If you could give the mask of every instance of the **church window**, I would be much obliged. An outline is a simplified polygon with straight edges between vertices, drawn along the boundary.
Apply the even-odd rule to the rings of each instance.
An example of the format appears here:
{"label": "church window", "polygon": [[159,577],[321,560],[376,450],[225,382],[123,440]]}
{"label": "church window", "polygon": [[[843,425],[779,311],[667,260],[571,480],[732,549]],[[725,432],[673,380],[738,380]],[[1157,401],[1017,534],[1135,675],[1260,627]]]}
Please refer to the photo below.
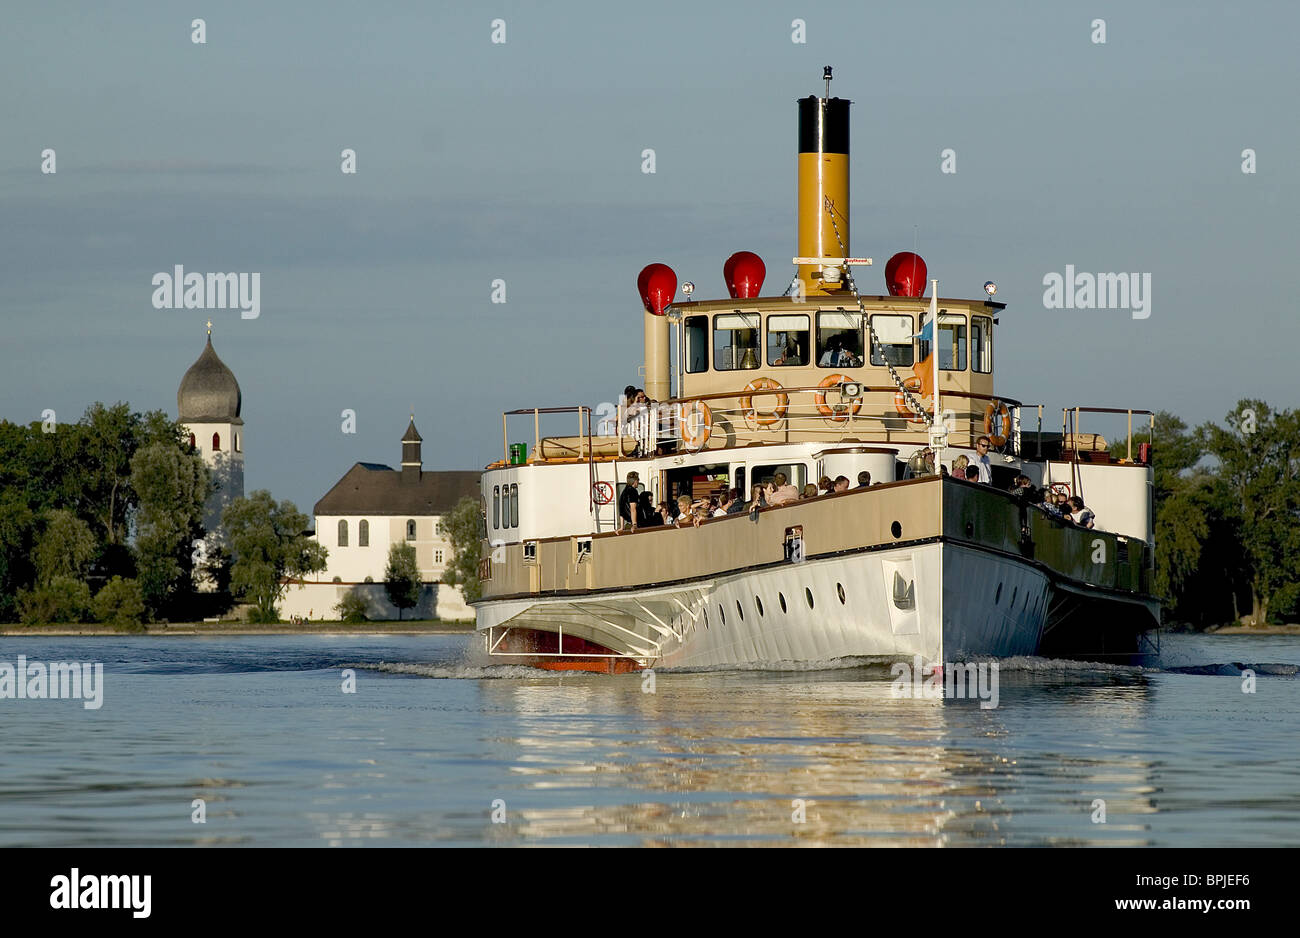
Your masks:
{"label": "church window", "polygon": [[192,449],[196,447],[196,439],[195,434],[191,432],[189,435],[189,444]]}
{"label": "church window", "polygon": [[338,521],[337,540],[338,547],[344,547],[348,546],[348,527],[346,519]]}
{"label": "church window", "polygon": [[434,555],[434,562],[437,564],[443,564],[443,550],[435,550]]}
{"label": "church window", "polygon": [[215,452],[220,451],[221,447],[220,441],[220,437],[219,433],[214,433],[212,440],[212,450]]}
{"label": "church window", "polygon": [[369,528],[368,521],[363,519],[358,523],[358,547],[369,547]]}
{"label": "church window", "polygon": [[408,541],[412,541],[416,540],[416,521],[407,519],[406,528],[406,538]]}
{"label": "church window", "polygon": [[241,452],[240,443],[240,436],[236,433],[233,438],[234,452]]}

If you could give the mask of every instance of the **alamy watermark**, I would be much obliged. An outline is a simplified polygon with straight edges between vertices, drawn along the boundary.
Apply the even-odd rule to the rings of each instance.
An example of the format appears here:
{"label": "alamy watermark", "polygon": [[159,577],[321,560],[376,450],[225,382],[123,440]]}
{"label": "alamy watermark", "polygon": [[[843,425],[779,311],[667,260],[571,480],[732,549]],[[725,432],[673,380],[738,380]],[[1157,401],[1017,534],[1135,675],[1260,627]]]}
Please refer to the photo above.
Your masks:
{"label": "alamy watermark", "polygon": [[1046,289],[1042,298],[1046,309],[1131,309],[1133,319],[1147,319],[1151,314],[1152,273],[1076,273],[1073,265],[1066,265],[1064,274],[1049,271],[1041,280]]}
{"label": "alamy watermark", "polygon": [[175,265],[173,273],[160,272],[153,275],[151,282],[155,289],[151,302],[155,309],[240,309],[242,319],[257,319],[260,314],[260,273],[185,273],[182,265]]}
{"label": "alamy watermark", "polygon": [[82,699],[84,709],[99,709],[103,702],[103,665],[99,662],[52,662],[48,664],[28,661],[25,655],[19,655],[16,666],[8,661],[0,661],[0,700],[17,699]]}
{"label": "alamy watermark", "polygon": [[894,662],[889,670],[896,679],[891,686],[891,695],[897,697],[914,698],[979,699],[981,709],[995,709],[999,702],[999,664],[995,662],[946,663],[942,665],[924,665],[922,655],[915,655],[911,665],[905,662]]}

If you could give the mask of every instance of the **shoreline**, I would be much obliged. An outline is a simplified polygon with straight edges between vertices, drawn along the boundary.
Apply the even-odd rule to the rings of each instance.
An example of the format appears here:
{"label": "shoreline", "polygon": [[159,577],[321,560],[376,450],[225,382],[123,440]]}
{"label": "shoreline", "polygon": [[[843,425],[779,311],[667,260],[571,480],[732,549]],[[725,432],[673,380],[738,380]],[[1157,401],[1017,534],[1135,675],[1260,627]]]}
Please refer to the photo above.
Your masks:
{"label": "shoreline", "polygon": [[325,622],[306,624],[245,624],[236,622],[152,624],[140,630],[129,630],[98,623],[59,624],[26,626],[9,623],[0,625],[0,637],[44,636],[55,637],[83,637],[92,636],[137,637],[216,635],[253,635],[424,634],[431,635],[454,634],[473,634],[474,622],[415,621],[411,622],[381,621],[359,623]]}

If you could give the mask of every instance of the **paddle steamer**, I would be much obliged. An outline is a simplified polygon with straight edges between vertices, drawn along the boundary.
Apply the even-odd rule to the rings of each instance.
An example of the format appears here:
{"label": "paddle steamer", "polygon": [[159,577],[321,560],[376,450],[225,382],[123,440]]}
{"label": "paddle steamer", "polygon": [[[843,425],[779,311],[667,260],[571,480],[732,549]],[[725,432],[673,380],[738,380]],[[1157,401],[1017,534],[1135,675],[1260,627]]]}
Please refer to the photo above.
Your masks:
{"label": "paddle steamer", "polygon": [[[1154,428],[1149,411],[1081,406],[1064,409],[1060,433],[1043,431],[1043,407],[994,393],[994,345],[1003,305],[990,282],[975,300],[938,296],[920,257],[904,251],[885,264],[886,293],[864,295],[856,275],[872,261],[850,255],[849,101],[831,95],[828,68],[825,94],[798,101],[797,244],[794,279],[781,295],[760,295],[766,267],[756,255],[738,251],[723,264],[727,297],[701,300],[662,263],[646,267],[638,281],[644,311],[646,408],[627,405],[596,427],[589,407],[528,408],[503,414],[503,457],[481,476],[485,526],[476,617],[490,655],[545,668],[619,672],[648,667],[774,667],[862,660],[948,662],[986,656],[1035,655],[1113,660],[1133,655],[1159,622],[1159,603],[1152,593],[1154,535],[1150,446],[1134,446],[1133,419]],[[706,520],[697,526],[654,526],[622,531],[617,505],[630,471],[657,503],[739,489],[748,500],[751,486],[782,474],[799,490],[825,476],[849,478],[850,490]],[[1093,530],[1064,522],[1007,490],[1020,473],[1037,486],[1081,496],[1097,517]],[[934,472],[964,454],[973,464],[980,436],[990,437],[988,484]],[[1129,443],[1115,456],[1102,436],[1079,429],[1098,412],[1125,423]],[[577,416],[577,436],[542,436],[540,422],[562,412]],[[532,443],[510,441],[522,424]],[[870,473],[871,485],[858,487],[859,472]]]}

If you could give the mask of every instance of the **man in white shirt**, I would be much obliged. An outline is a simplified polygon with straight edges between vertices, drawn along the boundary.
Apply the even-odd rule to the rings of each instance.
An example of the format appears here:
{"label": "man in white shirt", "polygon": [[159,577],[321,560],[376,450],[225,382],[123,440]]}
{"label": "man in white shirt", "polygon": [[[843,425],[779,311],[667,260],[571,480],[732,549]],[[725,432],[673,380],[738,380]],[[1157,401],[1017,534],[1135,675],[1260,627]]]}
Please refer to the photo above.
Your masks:
{"label": "man in white shirt", "polygon": [[991,464],[989,456],[990,441],[988,436],[980,436],[975,443],[977,457],[971,462],[978,468],[980,483],[991,484],[992,480],[991,469]]}
{"label": "man in white shirt", "polygon": [[863,363],[850,351],[843,348],[843,338],[838,334],[831,337],[828,342],[828,347],[819,360],[820,367],[858,367]]}

